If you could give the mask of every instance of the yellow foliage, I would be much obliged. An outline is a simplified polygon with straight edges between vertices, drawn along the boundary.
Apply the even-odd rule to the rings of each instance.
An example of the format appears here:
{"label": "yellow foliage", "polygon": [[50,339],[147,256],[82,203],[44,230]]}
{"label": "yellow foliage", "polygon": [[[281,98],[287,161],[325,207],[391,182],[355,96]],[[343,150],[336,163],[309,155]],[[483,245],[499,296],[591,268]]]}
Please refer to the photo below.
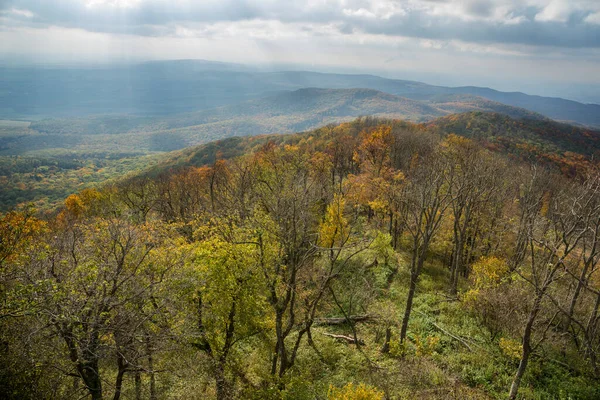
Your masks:
{"label": "yellow foliage", "polygon": [[447,136],[447,138],[440,145],[444,148],[457,147],[455,148],[462,147],[466,147],[471,146],[475,143],[473,141],[469,139],[462,136],[459,136],[455,134],[451,134]]}
{"label": "yellow foliage", "polygon": [[497,286],[504,277],[505,277],[509,270],[509,268],[505,261],[496,257],[493,256],[489,257],[483,257],[473,265],[473,278],[477,289]]}
{"label": "yellow foliage", "polygon": [[478,289],[470,289],[464,294],[463,299],[464,303],[468,305],[474,305],[477,299],[480,294],[480,290]]}
{"label": "yellow foliage", "polygon": [[83,200],[76,194],[72,194],[66,198],[65,202],[65,206],[68,211],[76,217],[80,216],[85,210],[85,206]]}
{"label": "yellow foliage", "polygon": [[521,344],[513,339],[500,338],[499,345],[502,351],[506,356],[516,359],[520,359],[521,355]]}
{"label": "yellow foliage", "polygon": [[544,218],[547,214],[549,209],[550,203],[550,194],[549,192],[545,192],[542,199],[542,205],[540,211],[540,215],[544,216]]}
{"label": "yellow foliage", "polygon": [[89,188],[87,189],[83,189],[79,194],[79,196],[85,205],[89,204],[102,198],[102,195],[98,190]]}
{"label": "yellow foliage", "polygon": [[349,233],[348,223],[343,214],[345,203],[345,199],[340,195],[335,195],[333,201],[327,208],[325,219],[321,225],[320,230],[320,242],[323,247],[333,247],[342,245]]}
{"label": "yellow foliage", "polygon": [[390,342],[390,350],[389,354],[395,357],[403,357],[407,354],[409,349],[408,348],[407,341],[401,342],[397,339],[391,339]]}
{"label": "yellow foliage", "polygon": [[390,162],[389,150],[391,145],[392,137],[391,126],[381,125],[370,133],[364,132],[364,138],[361,144],[353,156],[353,160],[361,165],[362,170],[370,173],[375,176],[379,176],[382,171]]}
{"label": "yellow foliage", "polygon": [[[83,189],[80,193],[71,195],[66,198],[64,204],[68,215],[77,218],[94,209],[103,196],[102,193],[95,189]],[[58,218],[63,221],[66,216],[63,212]]]}
{"label": "yellow foliage", "polygon": [[23,212],[12,211],[0,216],[0,265],[5,261],[9,261],[20,253],[35,236],[45,231],[47,223],[32,216],[33,210],[30,209]]}
{"label": "yellow foliage", "polygon": [[384,212],[388,209],[387,205],[383,200],[379,199],[376,199],[368,202],[368,205],[375,213]]}
{"label": "yellow foliage", "polygon": [[330,386],[327,397],[328,400],[380,400],[384,398],[384,393],[376,388],[362,383],[358,385],[354,385],[353,383],[349,383],[341,388]]}
{"label": "yellow foliage", "polygon": [[430,336],[422,337],[417,335],[415,339],[416,353],[417,356],[423,356],[430,355],[434,353],[436,347],[440,340],[440,338],[436,336]]}

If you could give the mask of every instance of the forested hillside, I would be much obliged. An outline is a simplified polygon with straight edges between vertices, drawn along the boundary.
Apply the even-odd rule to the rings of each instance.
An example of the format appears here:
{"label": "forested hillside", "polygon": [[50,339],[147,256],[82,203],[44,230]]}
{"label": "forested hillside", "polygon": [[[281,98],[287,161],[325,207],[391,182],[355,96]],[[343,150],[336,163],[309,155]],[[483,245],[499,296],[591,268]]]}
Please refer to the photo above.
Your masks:
{"label": "forested hillside", "polygon": [[[225,133],[217,128],[217,123],[206,124],[203,128],[196,126],[187,133],[188,128],[146,133],[110,134],[39,133],[17,122],[4,128],[4,140],[9,144],[3,149],[5,156],[0,156],[0,181],[6,189],[0,193],[0,210],[7,210],[18,204],[34,201],[39,210],[52,210],[68,195],[82,189],[96,186],[112,179],[121,179],[126,175],[137,174],[153,166],[164,168],[184,163],[194,153],[198,153],[196,162],[204,162],[215,155],[215,149],[207,159],[202,147],[167,153],[144,149],[144,139],[164,150],[185,146],[185,140],[192,140],[197,133],[206,130],[206,135],[196,139],[201,143],[226,136],[277,132],[277,126],[286,131],[292,126],[310,126],[319,119],[307,111],[303,117],[294,118],[283,115],[259,118],[242,116],[237,123],[229,125]],[[491,150],[504,153],[522,160],[536,161],[548,166],[559,167],[566,176],[575,176],[598,155],[600,132],[558,123],[515,109],[515,119],[500,113],[474,112],[447,116],[422,124],[404,123],[418,130],[429,130],[443,136],[453,133],[475,139]],[[374,99],[389,97],[381,92],[361,98],[357,95],[366,91],[342,92],[333,91],[339,95],[338,109],[351,108],[358,114],[362,106],[370,110],[383,109],[382,104]],[[229,153],[231,142],[243,146],[235,154],[242,154],[251,138],[207,144],[211,150],[218,146],[221,154]],[[333,100],[328,94],[319,101],[309,94],[305,109],[316,110],[315,102],[324,110],[333,110],[325,105],[325,99]],[[302,113],[301,102],[286,95],[280,99],[284,108],[286,99],[292,115],[295,107]],[[29,151],[21,150],[16,143],[28,143]],[[397,103],[391,102],[390,111],[396,109]],[[176,123],[175,118],[161,123]],[[325,120],[338,118],[329,115]],[[371,101],[377,105],[368,108]],[[142,141],[135,146],[136,138]],[[17,137],[19,142],[9,142]],[[47,150],[43,146],[55,146]],[[241,108],[230,112],[241,112]]]}
{"label": "forested hillside", "polygon": [[564,175],[575,176],[579,173],[588,170],[591,160],[598,160],[600,153],[600,132],[542,119],[513,119],[503,114],[474,112],[457,115],[453,115],[441,118],[432,122],[429,127],[443,134],[453,133],[469,138],[475,139],[491,150],[513,155],[523,160],[534,161],[549,166],[558,166]]}
{"label": "forested hillside", "polygon": [[[600,171],[592,156],[598,133],[570,127],[573,147],[563,147],[565,126],[533,121],[518,121],[496,115],[465,114],[425,124],[365,118],[300,134],[233,138],[178,152],[143,174],[68,196],[59,211],[44,218],[28,207],[0,215],[0,391],[8,399],[147,399],[596,399],[600,397]],[[559,158],[579,149],[581,162],[574,171],[565,171]]]}

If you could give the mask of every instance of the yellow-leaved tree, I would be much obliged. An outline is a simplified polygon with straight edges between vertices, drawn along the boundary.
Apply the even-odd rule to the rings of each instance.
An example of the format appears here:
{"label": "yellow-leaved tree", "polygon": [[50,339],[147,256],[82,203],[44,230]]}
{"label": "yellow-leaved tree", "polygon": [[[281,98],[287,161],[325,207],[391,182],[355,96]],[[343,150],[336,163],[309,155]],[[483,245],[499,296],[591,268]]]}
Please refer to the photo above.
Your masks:
{"label": "yellow-leaved tree", "polygon": [[330,386],[327,396],[328,400],[380,400],[384,398],[384,393],[373,386],[367,385],[363,383],[356,385],[349,383],[341,388]]}

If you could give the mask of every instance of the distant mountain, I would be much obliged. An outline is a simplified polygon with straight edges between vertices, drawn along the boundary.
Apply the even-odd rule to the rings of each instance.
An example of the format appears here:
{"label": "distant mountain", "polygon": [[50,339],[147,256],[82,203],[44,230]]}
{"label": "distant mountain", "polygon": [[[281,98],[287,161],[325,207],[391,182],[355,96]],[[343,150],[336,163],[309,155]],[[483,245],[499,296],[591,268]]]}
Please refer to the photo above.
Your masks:
{"label": "distant mountain", "polygon": [[270,96],[212,109],[169,116],[93,116],[81,118],[53,119],[37,121],[30,124],[28,129],[39,136],[24,135],[20,138],[0,138],[0,154],[20,154],[54,147],[85,152],[109,152],[111,147],[118,148],[120,152],[132,153],[154,151],[169,151],[226,137],[276,133],[288,133],[312,129],[326,124],[352,120],[359,116],[372,116],[403,119],[418,122],[425,122],[454,112],[479,111],[502,113],[517,118],[542,119],[540,115],[518,108],[468,95],[457,95],[435,103],[408,99],[371,89],[329,89],[307,88],[289,92],[283,92]]}
{"label": "distant mountain", "polygon": [[553,119],[566,122],[577,123],[585,125],[600,127],[600,105],[596,104],[583,104],[575,101],[551,97],[533,96],[518,92],[507,93],[487,88],[469,87],[450,88],[453,93],[465,93],[486,98],[498,102],[527,109],[547,116]]}
{"label": "distant mountain", "polygon": [[419,82],[384,78],[371,75],[355,75],[329,74],[310,72],[280,72],[269,74],[271,82],[278,83],[282,85],[292,83],[297,85],[334,88],[342,88],[361,87],[374,89],[414,100],[428,101],[434,103],[443,103],[456,100],[457,96],[468,95],[483,98],[515,107],[524,108],[556,120],[600,127],[600,105],[594,104],[585,104],[560,98],[544,97],[515,92],[511,93],[499,91],[487,88],[473,87],[453,87],[434,86]]}
{"label": "distant mountain", "polygon": [[438,104],[455,103],[458,96],[474,96],[516,107],[525,108],[553,119],[591,126],[600,126],[600,105],[580,103],[564,99],[500,92],[492,89],[475,87],[461,87],[455,88],[429,85],[419,82],[384,78],[371,75],[349,75],[298,71],[276,72],[262,72],[237,64],[185,60],[181,61],[152,62],[134,65],[104,68],[0,68],[0,118],[29,120],[54,117],[78,117],[103,114],[133,114],[145,116],[165,116],[210,109],[234,104],[280,92],[309,88],[346,89],[367,88],[410,99],[427,102],[437,108]]}

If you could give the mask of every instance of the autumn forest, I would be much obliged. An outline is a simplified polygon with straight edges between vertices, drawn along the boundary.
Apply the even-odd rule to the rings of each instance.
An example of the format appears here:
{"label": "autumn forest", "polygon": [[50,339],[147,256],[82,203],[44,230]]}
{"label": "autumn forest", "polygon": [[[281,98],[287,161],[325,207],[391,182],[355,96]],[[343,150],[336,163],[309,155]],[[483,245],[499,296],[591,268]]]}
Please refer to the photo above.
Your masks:
{"label": "autumn forest", "polygon": [[138,174],[71,193],[58,208],[41,211],[25,203],[0,216],[0,392],[9,399],[409,399],[600,399],[600,169],[594,158],[600,136],[597,132],[541,120],[515,120],[496,114],[474,113],[448,116],[427,124],[365,117],[296,134],[235,138],[183,150]]}

